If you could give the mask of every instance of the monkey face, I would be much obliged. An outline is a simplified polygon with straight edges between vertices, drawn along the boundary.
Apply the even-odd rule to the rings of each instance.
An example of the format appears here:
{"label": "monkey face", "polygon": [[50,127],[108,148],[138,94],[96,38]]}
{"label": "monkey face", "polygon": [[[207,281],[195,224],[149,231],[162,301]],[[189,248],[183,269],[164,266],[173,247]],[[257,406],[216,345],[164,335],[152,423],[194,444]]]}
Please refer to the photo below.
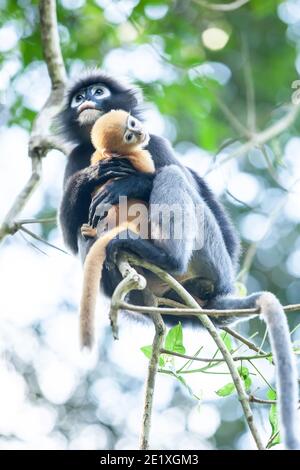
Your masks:
{"label": "monkey face", "polygon": [[138,147],[141,148],[147,145],[149,141],[149,135],[139,120],[135,118],[125,111],[121,110],[113,110],[97,119],[97,120],[92,128],[91,135],[91,139],[94,146],[100,153],[112,154],[127,155]]}
{"label": "monkey face", "polygon": [[96,120],[113,109],[121,109],[137,116],[140,114],[139,105],[141,101],[141,96],[138,89],[123,83],[97,69],[85,71],[68,90],[64,106],[57,119],[60,128],[60,132],[67,138],[82,143],[89,143],[91,129]]}
{"label": "monkey face", "polygon": [[103,107],[103,100],[111,96],[111,92],[107,87],[100,83],[90,86],[84,87],[77,91],[72,97],[70,105],[73,110],[76,110],[77,116],[77,120],[80,126],[88,126],[93,124],[97,118],[101,116],[104,112]]}
{"label": "monkey face", "polygon": [[128,115],[126,123],[125,131],[123,137],[123,143],[128,146],[137,145],[143,147],[147,145],[149,141],[149,135],[140,121],[132,116]]}

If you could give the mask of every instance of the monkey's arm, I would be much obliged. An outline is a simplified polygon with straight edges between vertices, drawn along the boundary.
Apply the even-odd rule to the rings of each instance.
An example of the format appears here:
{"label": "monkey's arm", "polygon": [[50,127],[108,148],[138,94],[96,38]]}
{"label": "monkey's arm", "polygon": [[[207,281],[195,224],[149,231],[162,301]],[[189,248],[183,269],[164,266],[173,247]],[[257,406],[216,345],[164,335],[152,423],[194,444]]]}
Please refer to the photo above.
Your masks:
{"label": "monkey's arm", "polygon": [[59,219],[65,244],[69,247],[72,252],[76,254],[78,251],[78,233],[80,228],[83,223],[87,222],[88,218],[89,208],[91,201],[91,194],[96,187],[105,183],[110,179],[114,177],[123,177],[128,174],[135,173],[135,170],[127,164],[120,160],[111,167],[109,162],[100,162],[96,165],[90,166],[73,174],[65,180],[64,190],[59,213]]}
{"label": "monkey's arm", "polygon": [[[125,196],[130,199],[139,199],[148,203],[152,189],[155,173],[148,173],[138,172],[133,169],[133,173],[119,179],[113,180],[107,184],[100,190],[96,194],[91,203],[89,211],[89,224],[96,228],[98,221],[105,217],[105,212],[100,209],[103,207],[118,204],[120,196]],[[116,164],[116,160],[111,161],[112,168]],[[113,177],[119,177],[112,169]]]}

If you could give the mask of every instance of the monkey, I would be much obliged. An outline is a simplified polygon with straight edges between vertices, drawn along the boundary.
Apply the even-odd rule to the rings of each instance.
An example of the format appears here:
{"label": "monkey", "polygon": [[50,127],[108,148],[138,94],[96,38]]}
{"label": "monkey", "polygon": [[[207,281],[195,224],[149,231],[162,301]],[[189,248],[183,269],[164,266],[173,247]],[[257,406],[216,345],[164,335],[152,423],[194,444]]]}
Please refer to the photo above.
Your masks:
{"label": "monkey", "polygon": [[[153,161],[149,151],[142,149],[149,142],[149,135],[140,122],[124,110],[112,110],[97,119],[91,130],[91,142],[96,149],[91,158],[91,164],[93,165],[102,160],[124,157],[128,159],[136,170],[147,173],[153,173],[155,169]],[[148,206],[144,201],[130,200],[127,205],[128,209],[137,203],[145,205],[147,210],[142,218],[132,217],[126,214],[126,220],[120,220],[119,208],[118,204],[110,208],[105,218],[105,222],[110,228],[96,240],[86,256],[84,264],[83,285],[80,312],[80,334],[82,347],[92,348],[94,333],[94,312],[96,304],[97,292],[99,288],[104,261],[106,248],[109,242],[124,230],[129,230],[135,233],[140,233],[139,227],[148,227]],[[95,238],[98,230],[87,224],[82,224],[81,231],[83,237]],[[94,194],[100,189],[96,187]]]}
{"label": "monkey", "polygon": [[[87,218],[93,227],[98,223],[98,208],[106,204],[117,204],[120,196],[146,201],[150,206],[179,204],[184,213],[191,213],[189,226],[193,232],[199,229],[199,222],[193,211],[195,205],[202,204],[204,216],[203,224],[204,234],[203,247],[197,251],[185,235],[180,239],[145,240],[138,237],[134,239],[117,237],[110,241],[106,249],[106,257],[102,272],[102,284],[105,294],[110,297],[121,279],[118,269],[110,269],[115,263],[117,253],[121,250],[129,251],[173,274],[185,275],[184,287],[192,294],[202,299],[206,309],[222,309],[259,308],[262,318],[267,324],[276,363],[276,377],[282,436],[286,449],[300,448],[299,439],[296,433],[296,410],[298,397],[296,369],[285,315],[279,301],[272,293],[258,292],[242,298],[235,296],[235,278],[240,250],[239,239],[228,216],[209,188],[204,179],[195,172],[187,168],[177,159],[171,146],[164,138],[152,134],[145,149],[150,152],[155,166],[155,173],[137,172],[127,159],[113,159],[90,166],[90,158],[94,150],[90,138],[90,131],[96,119],[113,109],[123,109],[139,120],[143,118],[142,95],[137,89],[103,73],[98,69],[84,73],[70,86],[63,108],[58,117],[62,134],[67,141],[75,144],[69,156],[65,172],[64,185],[59,217],[65,243],[74,254],[79,253],[84,260],[94,241],[83,239],[80,228]],[[224,316],[213,320],[217,327],[236,321],[235,317]],[[129,297],[130,302],[143,304],[143,294],[133,291]],[[185,316],[179,319],[183,325],[200,323],[197,319]],[[171,325],[178,321],[178,317],[164,316],[165,321]],[[92,197],[94,189],[105,183],[104,187]],[[210,282],[211,288],[207,290],[207,282]]]}

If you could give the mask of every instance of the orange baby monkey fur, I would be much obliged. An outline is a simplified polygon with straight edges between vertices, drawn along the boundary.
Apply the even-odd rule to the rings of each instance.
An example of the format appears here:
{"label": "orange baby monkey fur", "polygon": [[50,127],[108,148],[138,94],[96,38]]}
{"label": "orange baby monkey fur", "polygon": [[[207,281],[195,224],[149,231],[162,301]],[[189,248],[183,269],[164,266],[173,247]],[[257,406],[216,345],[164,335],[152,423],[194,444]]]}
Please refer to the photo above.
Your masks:
{"label": "orange baby monkey fur", "polygon": [[[95,123],[91,132],[91,141],[96,150],[92,156],[91,160],[91,164],[95,164],[99,161],[119,157],[128,159],[137,171],[153,173],[156,170],[150,153],[141,147],[147,144],[149,139],[148,134],[143,128],[141,123],[136,119],[130,116],[130,114],[122,110],[113,110],[100,117]],[[134,140],[128,142],[123,138],[128,130],[132,133],[136,132]],[[135,121],[135,128],[128,127],[130,120]]]}
{"label": "orange baby monkey fur", "polygon": [[[91,141],[96,150],[92,155],[91,164],[95,164],[99,161],[114,158],[127,158],[137,171],[152,173],[155,169],[150,153],[142,148],[149,142],[149,136],[139,121],[123,110],[113,110],[100,117],[95,123],[91,132]],[[95,318],[96,301],[106,255],[106,248],[110,241],[123,231],[128,230],[140,235],[141,227],[148,227],[148,217],[141,212],[139,218],[127,216],[126,220],[120,220],[119,205],[115,205],[109,209],[105,222],[111,228],[98,238],[92,246],[85,260],[83,278],[83,285],[80,309],[80,336],[81,346],[91,348],[94,342]],[[85,223],[81,228],[82,235],[89,237],[97,237],[97,230]],[[148,209],[148,205],[142,201],[133,199],[127,202],[128,212],[132,205],[139,203]],[[94,194],[100,189],[98,187]]]}

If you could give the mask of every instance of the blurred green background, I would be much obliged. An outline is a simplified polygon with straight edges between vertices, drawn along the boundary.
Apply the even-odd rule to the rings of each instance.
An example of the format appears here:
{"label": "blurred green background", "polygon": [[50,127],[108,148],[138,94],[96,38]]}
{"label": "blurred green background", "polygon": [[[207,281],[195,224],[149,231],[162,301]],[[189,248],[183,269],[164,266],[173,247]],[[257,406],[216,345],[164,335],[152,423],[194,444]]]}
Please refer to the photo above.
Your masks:
{"label": "blurred green background", "polygon": [[[300,303],[300,155],[299,119],[274,139],[215,169],[215,165],[251,136],[276,122],[289,111],[293,92],[292,84],[300,75],[300,0],[251,0],[241,8],[230,12],[215,11],[195,1],[91,0],[62,0],[57,2],[59,30],[63,55],[70,77],[76,78],[85,67],[100,66],[116,77],[126,77],[140,86],[147,102],[146,115],[149,129],[168,138],[182,161],[202,174],[227,208],[242,238],[241,270],[239,280],[246,284],[248,291],[271,290],[285,303]],[[136,325],[125,325],[118,345],[112,344],[107,320],[101,320],[100,360],[96,351],[91,359],[82,358],[78,349],[76,312],[80,289],[80,262],[39,245],[49,256],[44,256],[17,235],[6,240],[0,251],[0,300],[2,328],[2,383],[8,384],[0,394],[0,440],[0,448],[136,448],[142,402],[142,389],[147,363],[138,348],[151,342],[152,330]],[[0,0],[0,174],[1,190],[0,217],[4,216],[30,171],[30,162],[26,158],[26,146],[33,119],[47,98],[50,86],[40,44],[38,2],[26,0]],[[160,377],[157,387],[152,446],[156,448],[254,448],[245,428],[236,397],[218,398],[215,392],[230,380],[222,375],[191,374],[188,384],[201,399],[197,401],[183,386],[166,376]],[[21,215],[39,218],[55,216],[61,195],[61,184],[65,157],[53,150],[45,159],[42,185]],[[253,368],[252,391],[265,397],[266,381],[273,380],[273,370],[267,361],[259,361],[263,378]],[[184,343],[189,354],[203,345],[208,356],[215,350],[204,333],[186,331]],[[34,227],[38,234],[62,247],[61,233],[54,223]],[[237,328],[260,344],[265,328],[257,319]],[[267,408],[257,405],[256,416],[266,441],[271,433]],[[291,314],[289,319],[292,329],[297,325],[297,314]],[[296,331],[293,338],[297,347],[298,337]],[[33,423],[25,430],[24,421]]]}

